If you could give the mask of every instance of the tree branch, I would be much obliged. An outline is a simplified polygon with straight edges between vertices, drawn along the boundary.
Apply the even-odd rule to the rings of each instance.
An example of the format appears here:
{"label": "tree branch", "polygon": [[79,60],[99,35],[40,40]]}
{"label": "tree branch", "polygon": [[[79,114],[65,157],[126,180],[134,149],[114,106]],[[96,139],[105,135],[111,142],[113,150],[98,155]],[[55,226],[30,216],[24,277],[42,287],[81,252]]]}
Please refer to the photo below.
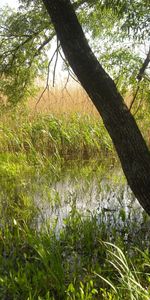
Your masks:
{"label": "tree branch", "polygon": [[140,69],[140,70],[137,76],[138,83],[135,94],[130,104],[129,109],[130,110],[131,110],[134,103],[138,94],[140,87],[140,83],[144,75],[144,73],[146,69],[147,68],[150,61],[150,48],[149,46],[149,50],[145,60],[144,61],[141,68]]}
{"label": "tree branch", "polygon": [[58,51],[58,47],[60,47],[60,45],[57,45],[57,46],[48,64],[47,73],[47,78],[45,87],[36,103],[35,108],[36,109],[38,104],[43,96],[46,90],[48,89],[49,85],[49,70],[50,72],[49,68],[50,70],[50,65],[52,62],[54,58]]}
{"label": "tree branch", "polygon": [[56,54],[56,58],[54,66],[53,75],[53,88],[55,84],[55,80],[56,68],[58,60],[58,58],[60,43],[58,41],[58,37],[57,39],[57,43]]}
{"label": "tree branch", "polygon": [[141,81],[145,71],[148,66],[148,65],[150,61],[150,48],[149,46],[149,50],[145,60],[144,61],[144,62],[141,68],[140,69],[139,74],[137,76],[137,80],[140,82]]}
{"label": "tree branch", "polygon": [[50,36],[46,39],[44,41],[39,47],[34,55],[34,57],[38,56],[42,49],[52,40],[55,35],[55,32],[54,32],[50,35],[52,36]]}
{"label": "tree branch", "polygon": [[69,66],[66,59],[64,58],[60,50],[59,52],[60,56],[65,64],[67,68],[67,70],[69,74],[70,77],[76,82],[80,85],[81,85],[77,78],[75,78],[75,75],[69,67]]}
{"label": "tree branch", "polygon": [[131,102],[129,108],[129,112],[131,110],[137,96],[140,88],[140,87],[139,83],[138,86],[137,86],[135,94]]}

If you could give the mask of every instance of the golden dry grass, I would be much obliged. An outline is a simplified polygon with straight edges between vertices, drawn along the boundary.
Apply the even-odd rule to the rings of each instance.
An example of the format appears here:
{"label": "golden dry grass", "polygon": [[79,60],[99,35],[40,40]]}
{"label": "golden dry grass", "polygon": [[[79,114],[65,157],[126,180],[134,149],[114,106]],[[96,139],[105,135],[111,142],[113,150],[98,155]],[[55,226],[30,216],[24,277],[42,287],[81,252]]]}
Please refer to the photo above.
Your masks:
{"label": "golden dry grass", "polygon": [[51,88],[48,92],[48,90],[43,94],[40,100],[39,99],[41,94],[43,90],[41,89],[39,93],[35,97],[30,99],[29,102],[29,107],[31,111],[31,112],[44,113],[50,113],[59,115],[62,114],[70,114],[75,113],[90,114],[98,118],[99,114],[92,102],[84,90],[80,87],[73,86],[75,87],[65,88],[57,87]]}
{"label": "golden dry grass", "polygon": [[[44,90],[44,88],[40,88],[40,90],[37,94],[36,97],[32,97],[29,101],[29,108],[31,112],[42,113],[46,114],[48,113],[60,115],[61,114],[68,114],[77,113],[86,114],[90,114],[95,117],[99,117],[99,114],[97,110],[89,97],[82,87],[76,84],[72,85],[67,88],[61,87],[61,85],[47,90],[43,93]],[[128,107],[130,107],[130,104],[132,100],[132,96],[129,94],[125,97],[125,101]],[[43,92],[42,98],[41,96]]]}

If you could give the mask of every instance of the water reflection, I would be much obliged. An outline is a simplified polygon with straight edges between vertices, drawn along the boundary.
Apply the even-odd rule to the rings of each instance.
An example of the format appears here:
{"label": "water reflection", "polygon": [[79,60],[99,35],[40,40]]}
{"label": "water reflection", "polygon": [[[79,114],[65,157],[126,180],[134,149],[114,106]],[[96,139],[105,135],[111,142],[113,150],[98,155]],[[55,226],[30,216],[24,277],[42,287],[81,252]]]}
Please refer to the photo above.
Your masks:
{"label": "water reflection", "polygon": [[39,227],[45,223],[49,222],[49,226],[55,226],[55,231],[59,234],[60,229],[65,225],[65,221],[73,211],[79,212],[82,216],[82,218],[96,218],[99,225],[105,224],[105,229],[109,232],[113,232],[115,227],[115,234],[122,234],[124,241],[128,241],[139,234],[140,239],[140,233],[144,234],[146,240],[149,240],[150,235],[149,224],[149,217],[147,216],[131,191],[128,185],[124,183],[113,183],[113,180],[105,179],[99,181],[94,177],[90,180],[78,179],[72,180],[68,179],[57,182],[50,187],[49,188],[49,197],[41,199],[41,195],[37,194],[35,200],[40,212],[38,222]]}

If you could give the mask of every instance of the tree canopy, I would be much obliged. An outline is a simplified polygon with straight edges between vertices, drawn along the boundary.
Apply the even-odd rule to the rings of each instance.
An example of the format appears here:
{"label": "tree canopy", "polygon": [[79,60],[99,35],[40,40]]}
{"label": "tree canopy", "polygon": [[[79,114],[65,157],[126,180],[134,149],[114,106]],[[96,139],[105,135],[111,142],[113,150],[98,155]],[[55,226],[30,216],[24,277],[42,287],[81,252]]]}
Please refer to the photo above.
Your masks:
{"label": "tree canopy", "polygon": [[[123,96],[129,89],[134,96],[139,86],[138,97],[148,98],[148,92],[149,74],[148,65],[150,58],[150,52],[148,42],[149,34],[150,8],[149,1],[143,0],[112,0],[78,0],[72,2],[77,13],[81,24],[94,51],[101,64],[114,80]],[[53,26],[50,22],[49,17],[42,1],[20,0],[19,7],[15,10],[6,7],[1,10],[0,23],[0,89],[1,93],[8,98],[8,104],[15,104],[22,99],[28,97],[32,92],[34,88],[34,80],[39,76],[45,76],[49,70],[49,65],[51,61],[48,54],[48,50],[54,48],[55,32]],[[55,54],[63,56],[61,49],[56,46]],[[147,63],[144,68],[144,63],[147,58]],[[67,68],[69,68],[68,64],[64,62]]]}

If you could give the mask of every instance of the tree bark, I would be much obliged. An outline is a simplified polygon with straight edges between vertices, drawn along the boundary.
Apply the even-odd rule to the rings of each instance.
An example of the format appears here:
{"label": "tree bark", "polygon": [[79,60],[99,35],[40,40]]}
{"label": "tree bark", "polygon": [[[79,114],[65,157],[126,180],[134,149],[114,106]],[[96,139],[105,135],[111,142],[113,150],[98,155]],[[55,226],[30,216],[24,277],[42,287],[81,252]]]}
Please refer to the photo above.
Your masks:
{"label": "tree bark", "polygon": [[84,88],[90,97],[100,114],[107,130],[111,137],[121,162],[122,167],[130,187],[143,208],[150,216],[150,153],[139,129],[133,117],[124,102],[115,85],[115,84],[99,63],[89,46],[78,20],[70,0],[42,0],[50,16],[65,55],[70,65]]}

